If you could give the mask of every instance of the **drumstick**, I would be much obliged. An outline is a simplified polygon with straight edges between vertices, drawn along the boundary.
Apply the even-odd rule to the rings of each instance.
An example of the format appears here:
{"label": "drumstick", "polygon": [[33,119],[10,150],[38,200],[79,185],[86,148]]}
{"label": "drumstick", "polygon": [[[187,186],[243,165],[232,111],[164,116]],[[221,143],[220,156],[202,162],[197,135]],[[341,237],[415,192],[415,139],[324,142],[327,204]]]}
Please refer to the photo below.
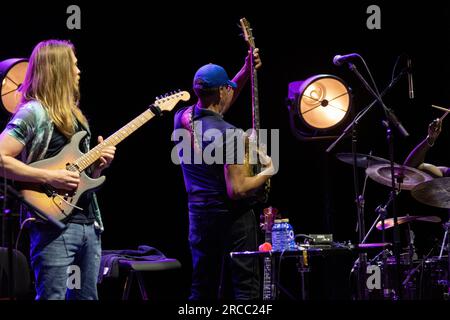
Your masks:
{"label": "drumstick", "polygon": [[431,107],[433,107],[442,111],[445,111],[444,115],[438,120],[441,121],[449,114],[450,110],[450,109],[448,109],[434,105],[431,105]]}

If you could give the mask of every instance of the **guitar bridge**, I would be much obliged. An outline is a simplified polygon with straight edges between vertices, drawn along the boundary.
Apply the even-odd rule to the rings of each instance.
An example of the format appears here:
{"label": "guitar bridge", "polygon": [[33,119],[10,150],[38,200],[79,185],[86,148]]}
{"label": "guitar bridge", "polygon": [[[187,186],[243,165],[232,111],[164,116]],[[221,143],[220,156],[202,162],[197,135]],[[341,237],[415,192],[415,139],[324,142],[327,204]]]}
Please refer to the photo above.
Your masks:
{"label": "guitar bridge", "polygon": [[45,194],[50,198],[50,197],[54,197],[56,193],[54,190],[52,190],[50,186],[46,185],[42,185],[42,188]]}

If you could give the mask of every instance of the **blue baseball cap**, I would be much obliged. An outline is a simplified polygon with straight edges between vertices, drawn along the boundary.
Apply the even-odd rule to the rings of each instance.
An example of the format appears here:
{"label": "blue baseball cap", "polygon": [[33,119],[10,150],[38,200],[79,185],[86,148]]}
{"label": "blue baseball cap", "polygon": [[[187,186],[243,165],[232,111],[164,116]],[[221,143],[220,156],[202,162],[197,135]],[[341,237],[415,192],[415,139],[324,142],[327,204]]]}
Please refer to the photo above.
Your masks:
{"label": "blue baseball cap", "polygon": [[229,85],[234,88],[237,88],[237,84],[229,79],[228,75],[224,68],[218,65],[214,64],[207,64],[198,69],[194,77],[194,88],[199,89],[212,88],[221,87],[219,86]]}

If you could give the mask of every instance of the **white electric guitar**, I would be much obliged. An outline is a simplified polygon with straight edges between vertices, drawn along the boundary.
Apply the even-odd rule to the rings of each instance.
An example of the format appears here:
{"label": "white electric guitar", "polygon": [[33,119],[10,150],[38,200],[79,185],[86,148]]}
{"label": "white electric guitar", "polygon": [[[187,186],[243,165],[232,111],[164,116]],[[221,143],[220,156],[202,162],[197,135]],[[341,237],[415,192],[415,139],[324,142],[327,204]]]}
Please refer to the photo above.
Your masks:
{"label": "white electric guitar", "polygon": [[75,208],[80,209],[77,205],[78,200],[84,193],[98,189],[105,180],[104,176],[94,179],[89,177],[84,171],[100,158],[102,149],[109,146],[115,146],[151,119],[157,114],[163,111],[171,111],[180,100],[187,101],[191,97],[187,91],[182,91],[168,95],[156,100],[148,109],[85,154],[79,150],[80,141],[86,136],[87,132],[83,131],[78,132],[73,135],[69,143],[54,157],[32,163],[29,165],[36,168],[51,169],[66,169],[70,171],[76,171],[80,173],[80,181],[76,190],[72,191],[60,190],[48,185],[29,183],[23,183],[20,192],[26,201],[52,218],[57,220],[61,220],[69,216]]}

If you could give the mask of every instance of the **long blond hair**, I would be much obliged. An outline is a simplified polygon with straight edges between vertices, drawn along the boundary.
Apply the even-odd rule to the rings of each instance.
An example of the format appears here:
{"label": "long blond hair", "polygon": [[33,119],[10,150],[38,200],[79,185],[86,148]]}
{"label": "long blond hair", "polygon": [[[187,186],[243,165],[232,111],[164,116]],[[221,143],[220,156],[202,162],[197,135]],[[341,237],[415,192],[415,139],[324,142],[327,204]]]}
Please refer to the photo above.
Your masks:
{"label": "long blond hair", "polygon": [[73,58],[75,52],[73,44],[69,41],[61,40],[49,40],[41,42],[33,49],[24,81],[21,88],[22,96],[22,104],[32,100],[38,100],[48,112],[51,119],[56,127],[67,137],[71,137],[76,132],[76,119],[87,128],[88,122],[78,106],[80,96],[78,82],[74,73],[73,68],[74,63]]}

